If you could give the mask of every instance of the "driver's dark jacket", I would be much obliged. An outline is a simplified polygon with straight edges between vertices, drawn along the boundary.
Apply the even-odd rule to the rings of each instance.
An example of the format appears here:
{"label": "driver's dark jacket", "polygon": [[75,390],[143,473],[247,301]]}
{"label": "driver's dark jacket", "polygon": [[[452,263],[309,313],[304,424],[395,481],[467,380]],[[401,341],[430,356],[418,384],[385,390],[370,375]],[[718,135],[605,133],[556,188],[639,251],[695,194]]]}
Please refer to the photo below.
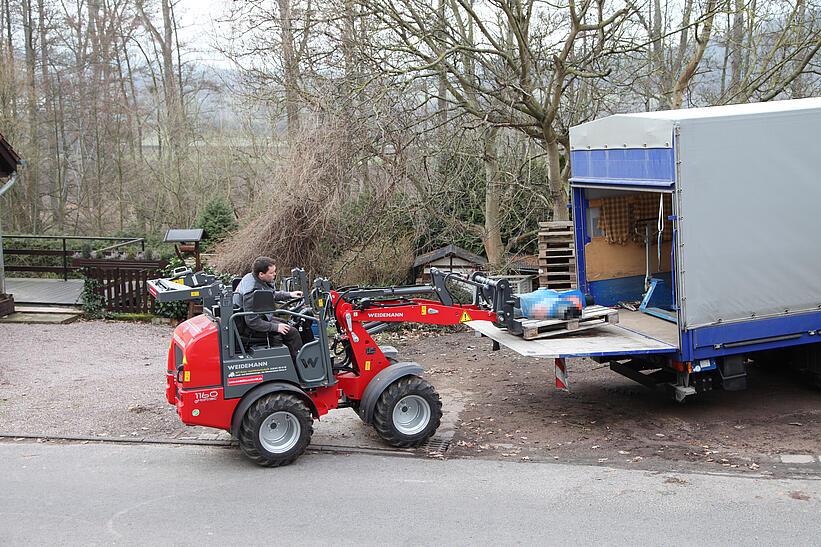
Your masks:
{"label": "driver's dark jacket", "polygon": [[[248,311],[252,310],[253,292],[260,290],[269,291],[274,293],[274,301],[281,301],[291,299],[290,293],[286,291],[277,291],[275,287],[262,281],[255,275],[252,272],[245,275],[240,282],[233,297],[235,305],[241,305],[243,310]],[[277,325],[286,322],[275,317],[270,314],[255,314],[244,316],[245,322],[249,329],[259,332],[267,332],[276,331]]]}

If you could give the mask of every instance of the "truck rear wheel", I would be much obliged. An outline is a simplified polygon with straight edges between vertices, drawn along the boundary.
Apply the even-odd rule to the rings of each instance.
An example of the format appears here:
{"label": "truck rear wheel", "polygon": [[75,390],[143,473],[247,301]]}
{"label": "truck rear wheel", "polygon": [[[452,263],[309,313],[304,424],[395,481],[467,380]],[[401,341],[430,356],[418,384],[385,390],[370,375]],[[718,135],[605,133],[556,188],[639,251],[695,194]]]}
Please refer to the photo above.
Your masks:
{"label": "truck rear wheel", "polygon": [[440,424],[442,414],[440,396],[428,382],[416,376],[405,376],[389,386],[381,395],[375,407],[373,421],[376,430],[380,437],[392,446],[406,448],[419,446],[429,439],[436,431]]}
{"label": "truck rear wheel", "polygon": [[275,393],[261,398],[252,405],[243,418],[238,436],[240,448],[247,457],[260,466],[276,467],[292,463],[305,451],[313,432],[313,418],[307,406],[298,396],[284,393]]}

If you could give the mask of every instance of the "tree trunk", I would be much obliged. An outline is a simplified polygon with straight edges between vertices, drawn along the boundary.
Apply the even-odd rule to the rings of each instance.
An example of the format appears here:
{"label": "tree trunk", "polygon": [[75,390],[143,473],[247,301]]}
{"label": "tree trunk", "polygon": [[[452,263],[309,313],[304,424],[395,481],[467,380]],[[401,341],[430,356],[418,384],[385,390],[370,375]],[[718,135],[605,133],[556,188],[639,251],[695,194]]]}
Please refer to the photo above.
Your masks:
{"label": "tree trunk", "polygon": [[683,102],[684,92],[695,74],[703,56],[710,39],[712,31],[714,18],[716,13],[715,6],[715,0],[709,0],[706,7],[706,15],[701,32],[696,36],[696,50],[688,63],[684,69],[680,74],[674,86],[671,101],[671,108],[676,109],[681,107]]}
{"label": "tree trunk", "polygon": [[41,169],[47,174],[48,186],[48,196],[50,203],[50,211],[52,226],[60,226],[61,221],[58,211],[60,211],[60,188],[59,178],[56,167],[59,161],[59,156],[57,152],[56,131],[56,117],[54,103],[54,91],[51,79],[50,70],[49,46],[47,38],[44,0],[38,0],[39,35],[40,41],[40,57],[43,101],[45,108],[45,129],[43,138],[45,150],[41,157]]}
{"label": "tree trunk", "polygon": [[744,18],[745,0],[735,0],[735,12],[733,18],[733,23],[731,33],[731,46],[730,61],[731,77],[727,95],[733,96],[737,91],[742,78],[742,69],[744,45],[743,43],[744,35]]}
{"label": "tree trunk", "polygon": [[277,0],[279,8],[281,49],[282,63],[284,74],[284,82],[285,103],[288,133],[293,136],[299,128],[300,123],[299,116],[299,96],[298,92],[299,66],[296,53],[292,19],[293,17],[291,0]]}
{"label": "tree trunk", "polygon": [[557,137],[551,128],[546,128],[544,132],[545,136],[544,146],[546,151],[546,159],[548,174],[548,180],[550,191],[550,197],[552,204],[553,216],[552,220],[569,220],[569,213],[567,205],[567,183],[562,175],[560,145]]}
{"label": "tree trunk", "polygon": [[483,160],[486,183],[485,198],[485,220],[482,240],[487,256],[491,271],[499,271],[504,261],[504,248],[501,235],[501,195],[503,186],[499,178],[498,154],[497,149],[497,140],[499,129],[495,127],[489,127],[484,136],[484,153]]}
{"label": "tree trunk", "polygon": [[27,196],[29,208],[28,228],[32,234],[38,233],[39,227],[40,198],[39,181],[39,163],[40,159],[38,137],[38,115],[35,76],[35,69],[36,61],[33,38],[34,34],[32,8],[30,0],[22,0],[24,23],[25,57],[26,62],[28,127],[29,131],[28,139],[29,161],[29,168],[23,173],[27,183]]}

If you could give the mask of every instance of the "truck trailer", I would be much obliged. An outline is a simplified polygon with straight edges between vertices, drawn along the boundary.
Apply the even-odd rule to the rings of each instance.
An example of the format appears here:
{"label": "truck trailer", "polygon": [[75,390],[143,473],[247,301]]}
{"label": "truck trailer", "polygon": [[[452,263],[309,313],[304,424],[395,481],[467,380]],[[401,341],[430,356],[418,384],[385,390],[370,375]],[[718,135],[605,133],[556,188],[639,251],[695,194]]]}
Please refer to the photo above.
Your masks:
{"label": "truck trailer", "polygon": [[570,131],[571,176],[570,180],[577,286],[599,305],[619,308],[618,321],[571,335],[540,340],[523,340],[483,320],[469,323],[472,328],[523,355],[555,358],[557,387],[566,387],[564,358],[588,357],[650,387],[665,385],[677,400],[711,389],[744,390],[749,361],[768,360],[780,366],[793,365],[821,384],[821,245],[819,241],[821,189],[821,98],[763,103],[613,115],[573,127]]}

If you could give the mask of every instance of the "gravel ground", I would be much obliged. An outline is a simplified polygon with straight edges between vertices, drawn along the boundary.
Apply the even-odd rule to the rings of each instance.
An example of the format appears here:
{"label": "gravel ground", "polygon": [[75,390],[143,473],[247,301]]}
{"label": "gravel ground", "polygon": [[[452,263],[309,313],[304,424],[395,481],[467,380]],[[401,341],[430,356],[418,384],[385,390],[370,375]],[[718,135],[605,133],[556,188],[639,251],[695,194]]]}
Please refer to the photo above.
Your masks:
{"label": "gravel ground", "polygon": [[[821,455],[821,393],[791,374],[751,368],[748,390],[740,392],[714,392],[677,405],[661,392],[652,392],[588,360],[569,361],[570,393],[555,391],[551,363],[523,357],[505,349],[490,352],[490,342],[463,331],[447,334],[418,330],[382,335],[380,342],[398,346],[402,359],[420,362],[454,416],[451,420],[455,433],[448,453],[456,456],[569,461],[644,466],[651,462],[683,462],[715,470],[732,469],[757,470],[762,463],[781,453]],[[162,438],[194,438],[215,434],[214,429],[184,427],[164,397],[165,356],[172,331],[170,326],[104,321],[82,321],[67,325],[0,324],[0,337],[7,342],[0,358],[0,431],[24,434]],[[372,444],[375,436],[348,411],[333,413],[318,427],[315,442],[354,445],[363,439]]]}
{"label": "gravel ground", "polygon": [[0,324],[0,338],[12,342],[0,358],[0,430],[7,432],[52,435],[171,437],[190,434],[193,429],[182,426],[173,409],[164,399],[164,381],[166,353],[173,329],[169,326],[138,323],[99,321],[80,321],[65,325]]}
{"label": "gravel ground", "polygon": [[438,389],[460,387],[467,402],[449,454],[466,456],[569,460],[612,465],[633,465],[650,460],[673,461],[714,470],[740,469],[754,471],[781,454],[821,455],[821,392],[810,385],[809,381],[786,370],[749,368],[748,390],[737,392],[715,391],[688,399],[685,404],[675,403],[664,391],[651,391],[588,359],[568,360],[570,392],[555,391],[552,361],[522,357],[509,350],[491,351],[491,342],[468,331],[440,337],[428,336],[405,345],[404,358],[425,364],[429,375]]}

